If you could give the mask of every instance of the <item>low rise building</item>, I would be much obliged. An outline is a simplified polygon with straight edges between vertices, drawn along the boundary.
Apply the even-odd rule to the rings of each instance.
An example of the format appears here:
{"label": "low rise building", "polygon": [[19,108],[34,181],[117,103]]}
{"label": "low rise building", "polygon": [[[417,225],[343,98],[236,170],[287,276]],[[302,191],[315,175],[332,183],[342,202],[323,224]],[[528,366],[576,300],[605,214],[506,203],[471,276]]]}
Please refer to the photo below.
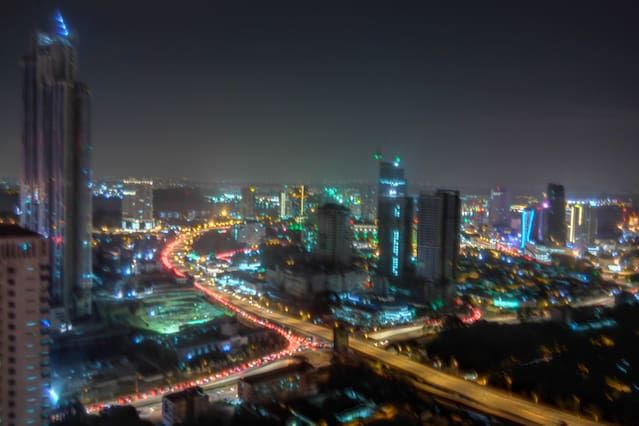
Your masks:
{"label": "low rise building", "polygon": [[318,391],[318,386],[316,381],[313,376],[314,369],[312,365],[305,361],[299,361],[284,368],[242,378],[238,384],[238,396],[245,402],[253,404],[261,404],[276,401],[281,402],[295,398],[304,397],[316,394]]}
{"label": "low rise building", "polygon": [[290,268],[282,268],[278,267],[267,270],[267,279],[277,286],[287,294],[300,299],[322,292],[329,291],[338,293],[361,289],[368,282],[368,274],[364,271],[359,270],[353,267],[329,267],[320,263],[309,262],[304,264],[296,265]]}
{"label": "low rise building", "polygon": [[181,424],[190,424],[196,421],[208,411],[209,407],[209,401],[208,397],[204,392],[202,388],[196,386],[182,391],[165,395],[162,399],[162,417],[164,426],[171,426]]}

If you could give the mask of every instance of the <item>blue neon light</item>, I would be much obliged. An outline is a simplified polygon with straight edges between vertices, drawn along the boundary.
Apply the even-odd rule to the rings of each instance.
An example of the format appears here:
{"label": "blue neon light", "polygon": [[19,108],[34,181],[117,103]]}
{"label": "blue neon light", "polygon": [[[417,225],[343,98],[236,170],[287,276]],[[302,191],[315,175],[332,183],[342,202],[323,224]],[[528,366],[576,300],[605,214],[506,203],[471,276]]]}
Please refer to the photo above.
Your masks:
{"label": "blue neon light", "polygon": [[528,211],[524,210],[522,213],[522,220],[521,243],[521,248],[524,249],[526,245],[531,239],[531,235],[533,227],[535,211],[534,210]]}
{"label": "blue neon light", "polygon": [[392,179],[380,178],[379,181],[380,184],[395,187],[406,185],[406,181],[402,179]]}
{"label": "blue neon light", "polygon": [[48,391],[49,397],[50,400],[53,405],[57,405],[57,404],[59,400],[59,396],[56,391],[52,388],[51,387]]}
{"label": "blue neon light", "polygon": [[509,300],[498,298],[494,299],[493,300],[493,305],[497,307],[509,309],[516,309],[520,307],[519,301],[515,300]]}
{"label": "blue neon light", "polygon": [[56,22],[56,31],[58,35],[66,37],[69,36],[69,32],[66,25],[64,20],[60,11],[56,11],[54,17],[54,18]]}
{"label": "blue neon light", "polygon": [[399,276],[399,230],[392,230],[392,264],[391,271],[393,276]]}

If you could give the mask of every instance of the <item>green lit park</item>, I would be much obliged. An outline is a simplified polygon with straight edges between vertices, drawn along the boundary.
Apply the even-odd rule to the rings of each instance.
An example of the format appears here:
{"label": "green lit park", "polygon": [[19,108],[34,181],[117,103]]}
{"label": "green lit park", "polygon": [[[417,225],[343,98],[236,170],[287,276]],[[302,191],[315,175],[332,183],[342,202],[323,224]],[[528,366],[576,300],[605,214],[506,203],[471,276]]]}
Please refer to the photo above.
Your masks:
{"label": "green lit park", "polygon": [[118,320],[129,326],[162,334],[171,334],[179,332],[184,327],[207,323],[223,316],[232,316],[232,313],[210,303],[198,293],[181,290],[169,291],[147,296],[139,301],[134,308],[118,315]]}

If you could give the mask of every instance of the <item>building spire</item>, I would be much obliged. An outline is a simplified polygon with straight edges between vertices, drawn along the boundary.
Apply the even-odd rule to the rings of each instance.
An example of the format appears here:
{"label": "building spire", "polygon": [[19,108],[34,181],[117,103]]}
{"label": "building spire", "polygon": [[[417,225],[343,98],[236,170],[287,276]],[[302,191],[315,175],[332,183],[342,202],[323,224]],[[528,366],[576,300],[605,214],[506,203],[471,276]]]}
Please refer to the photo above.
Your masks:
{"label": "building spire", "polygon": [[54,13],[54,20],[55,32],[59,35],[65,37],[69,36],[69,32],[64,20],[64,19],[59,9],[56,9]]}

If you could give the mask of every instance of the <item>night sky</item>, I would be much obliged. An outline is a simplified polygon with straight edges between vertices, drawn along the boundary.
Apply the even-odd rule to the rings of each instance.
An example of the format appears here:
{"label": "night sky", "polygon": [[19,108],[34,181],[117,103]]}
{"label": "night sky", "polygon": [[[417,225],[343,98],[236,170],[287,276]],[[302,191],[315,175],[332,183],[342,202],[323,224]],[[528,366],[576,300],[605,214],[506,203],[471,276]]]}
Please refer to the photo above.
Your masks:
{"label": "night sky", "polygon": [[[374,181],[377,170],[371,154],[377,149],[402,156],[409,182],[454,187],[487,187],[501,183],[516,189],[542,190],[548,181],[563,182],[570,191],[638,191],[639,183],[639,14],[631,2],[528,2],[527,9],[512,1],[493,2],[483,1],[453,2],[457,7],[398,2],[300,1],[295,2],[192,0],[71,0],[58,2],[72,32],[78,35],[80,78],[92,88],[94,164],[95,176],[185,176],[206,180],[273,182]],[[20,57],[26,52],[29,30],[38,13],[34,3],[48,5],[46,0],[0,0],[0,175],[19,175],[20,106]]]}

